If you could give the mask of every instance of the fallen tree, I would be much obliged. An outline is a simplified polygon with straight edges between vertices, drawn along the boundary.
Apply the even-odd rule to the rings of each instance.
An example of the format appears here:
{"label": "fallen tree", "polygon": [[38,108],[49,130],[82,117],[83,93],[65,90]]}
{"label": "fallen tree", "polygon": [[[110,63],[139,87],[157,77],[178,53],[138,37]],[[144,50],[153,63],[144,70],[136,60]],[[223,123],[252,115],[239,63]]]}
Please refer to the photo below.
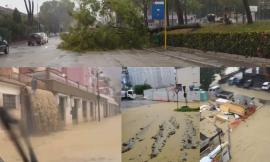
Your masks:
{"label": "fallen tree", "polygon": [[[172,26],[165,28],[168,30],[166,31],[171,31],[179,29],[194,29],[201,28],[201,25],[198,23],[194,23],[196,24],[190,24],[182,25]],[[158,27],[160,28],[149,29],[149,32],[152,33],[157,33],[161,32],[165,30],[164,27]]]}

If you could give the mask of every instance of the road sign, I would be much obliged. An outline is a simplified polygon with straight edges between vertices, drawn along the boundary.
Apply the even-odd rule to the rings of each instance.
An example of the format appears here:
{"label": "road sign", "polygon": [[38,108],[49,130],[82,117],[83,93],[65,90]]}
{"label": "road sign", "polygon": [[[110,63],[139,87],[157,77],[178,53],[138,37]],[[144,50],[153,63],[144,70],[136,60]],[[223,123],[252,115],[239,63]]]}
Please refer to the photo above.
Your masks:
{"label": "road sign", "polygon": [[155,20],[163,20],[165,16],[163,15],[165,15],[164,8],[164,2],[162,1],[157,1],[153,3],[152,8],[152,19]]}
{"label": "road sign", "polygon": [[252,13],[253,12],[258,12],[258,6],[249,6]]}
{"label": "road sign", "polygon": [[176,84],[175,91],[177,95],[181,90],[182,92],[182,84]]}

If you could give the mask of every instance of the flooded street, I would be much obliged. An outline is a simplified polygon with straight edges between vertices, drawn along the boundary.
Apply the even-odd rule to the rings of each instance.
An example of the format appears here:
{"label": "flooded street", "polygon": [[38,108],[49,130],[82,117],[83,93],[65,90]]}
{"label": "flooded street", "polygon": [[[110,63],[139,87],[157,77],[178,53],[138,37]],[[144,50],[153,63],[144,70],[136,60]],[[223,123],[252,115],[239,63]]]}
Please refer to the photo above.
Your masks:
{"label": "flooded street", "polygon": [[[181,161],[195,162],[199,161],[199,113],[194,112],[190,113],[175,112],[176,103],[160,103],[156,104],[152,104],[130,109],[123,112],[122,116],[122,142],[125,143],[134,137],[134,141],[129,143],[132,145],[130,150],[126,149],[122,155],[123,162],[162,162],[183,162]],[[190,107],[198,107],[199,103],[190,103]],[[179,127],[173,127],[179,124]],[[159,137],[160,133],[164,134]],[[122,151],[123,153],[123,146]]]}
{"label": "flooded street", "polygon": [[[75,126],[69,127],[62,131],[57,132],[42,136],[36,136],[31,138],[32,144],[38,158],[39,162],[117,162],[121,161],[121,115],[111,118],[105,119],[100,123],[94,122],[86,123]],[[0,132],[0,155],[5,162],[20,162],[22,161],[9,139],[4,132]]]}
{"label": "flooded street", "polygon": [[242,95],[256,98],[264,100],[270,101],[270,93],[266,91],[261,90],[257,90],[251,89],[240,88],[236,86],[230,86],[227,84],[223,84],[222,87],[224,90],[229,91],[234,93],[234,95]]}
{"label": "flooded street", "polygon": [[191,66],[212,67],[233,66],[237,64],[243,66],[248,66],[252,65],[256,63],[260,64],[260,62],[256,62],[252,59],[248,59],[242,58],[246,61],[239,61],[236,59],[228,57],[224,58],[219,56],[213,57],[215,54],[210,55],[202,51],[195,52],[191,50],[180,49],[176,49],[166,50],[160,48],[140,49],[117,50],[103,51],[93,51],[82,53],[71,51],[67,51],[58,49],[58,45],[61,43],[61,39],[58,37],[53,37],[49,39],[49,43],[43,46],[34,46],[28,47],[26,41],[11,45],[9,55],[0,54],[0,66],[5,67],[12,65],[29,67],[44,66],[58,66],[101,66],[105,67],[118,66],[159,66],[170,67],[168,66],[186,67]]}
{"label": "flooded street", "polygon": [[237,128],[233,130],[232,135],[232,158],[231,162],[237,162],[241,161],[248,162],[252,162],[256,161],[261,162],[269,162],[269,152],[268,148],[270,144],[270,124],[269,126],[270,120],[270,105],[268,104],[255,112],[255,113],[244,122],[241,123]]}

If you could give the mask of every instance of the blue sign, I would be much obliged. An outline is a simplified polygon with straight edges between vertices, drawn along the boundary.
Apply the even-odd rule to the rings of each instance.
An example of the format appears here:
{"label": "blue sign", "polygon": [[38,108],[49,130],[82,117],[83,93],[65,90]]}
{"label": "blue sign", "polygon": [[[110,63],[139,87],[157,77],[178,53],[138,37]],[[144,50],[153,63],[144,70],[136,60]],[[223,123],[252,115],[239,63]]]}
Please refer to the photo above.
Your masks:
{"label": "blue sign", "polygon": [[152,6],[152,19],[155,20],[163,20],[164,18],[165,13],[164,10],[164,2],[158,1],[159,2],[154,2]]}

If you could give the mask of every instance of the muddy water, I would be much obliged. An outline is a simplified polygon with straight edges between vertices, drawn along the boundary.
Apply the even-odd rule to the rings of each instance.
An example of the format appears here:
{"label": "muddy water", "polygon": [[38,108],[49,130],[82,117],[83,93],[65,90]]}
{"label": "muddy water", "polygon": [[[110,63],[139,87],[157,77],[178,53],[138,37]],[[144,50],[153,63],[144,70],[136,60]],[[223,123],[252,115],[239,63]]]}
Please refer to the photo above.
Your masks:
{"label": "muddy water", "polygon": [[[199,147],[196,149],[187,149],[179,150],[184,147],[182,140],[185,139],[185,132],[187,132],[187,129],[193,129],[191,128],[187,128],[185,120],[190,119],[194,124],[194,128],[197,132],[194,138],[198,143],[199,139],[199,113],[184,113],[172,111],[176,108],[176,103],[161,103],[157,104],[154,104],[131,109],[123,112],[122,117],[122,142],[125,142],[136,135],[140,130],[140,128],[144,127],[150,123],[151,123],[150,127],[144,133],[144,140],[136,142],[132,149],[122,154],[123,162],[146,162],[144,161],[153,162],[181,162],[184,157],[189,162],[195,162],[199,161]],[[160,125],[165,121],[169,121],[171,117],[175,117],[177,122],[180,124],[180,128],[176,130],[176,134],[172,135],[167,139],[165,144],[161,151],[157,157],[151,159],[152,147],[154,140],[152,137],[157,134]],[[199,103],[194,103],[189,105],[192,107],[199,107]]]}
{"label": "muddy water", "polygon": [[[31,140],[39,161],[40,162],[121,162],[121,116],[114,117],[104,120],[100,123],[92,122],[81,124],[77,126],[68,127],[66,130],[54,133],[48,135],[32,137]],[[7,162],[22,162],[15,149],[7,137],[3,132],[0,132],[0,156]]]}
{"label": "muddy water", "polygon": [[247,122],[242,122],[239,126],[234,129],[231,136],[232,140],[232,162],[237,162],[241,161],[246,162],[255,162],[253,161],[262,162],[269,162],[269,156],[270,134],[270,105],[266,105],[260,109],[254,114],[245,121]]}

